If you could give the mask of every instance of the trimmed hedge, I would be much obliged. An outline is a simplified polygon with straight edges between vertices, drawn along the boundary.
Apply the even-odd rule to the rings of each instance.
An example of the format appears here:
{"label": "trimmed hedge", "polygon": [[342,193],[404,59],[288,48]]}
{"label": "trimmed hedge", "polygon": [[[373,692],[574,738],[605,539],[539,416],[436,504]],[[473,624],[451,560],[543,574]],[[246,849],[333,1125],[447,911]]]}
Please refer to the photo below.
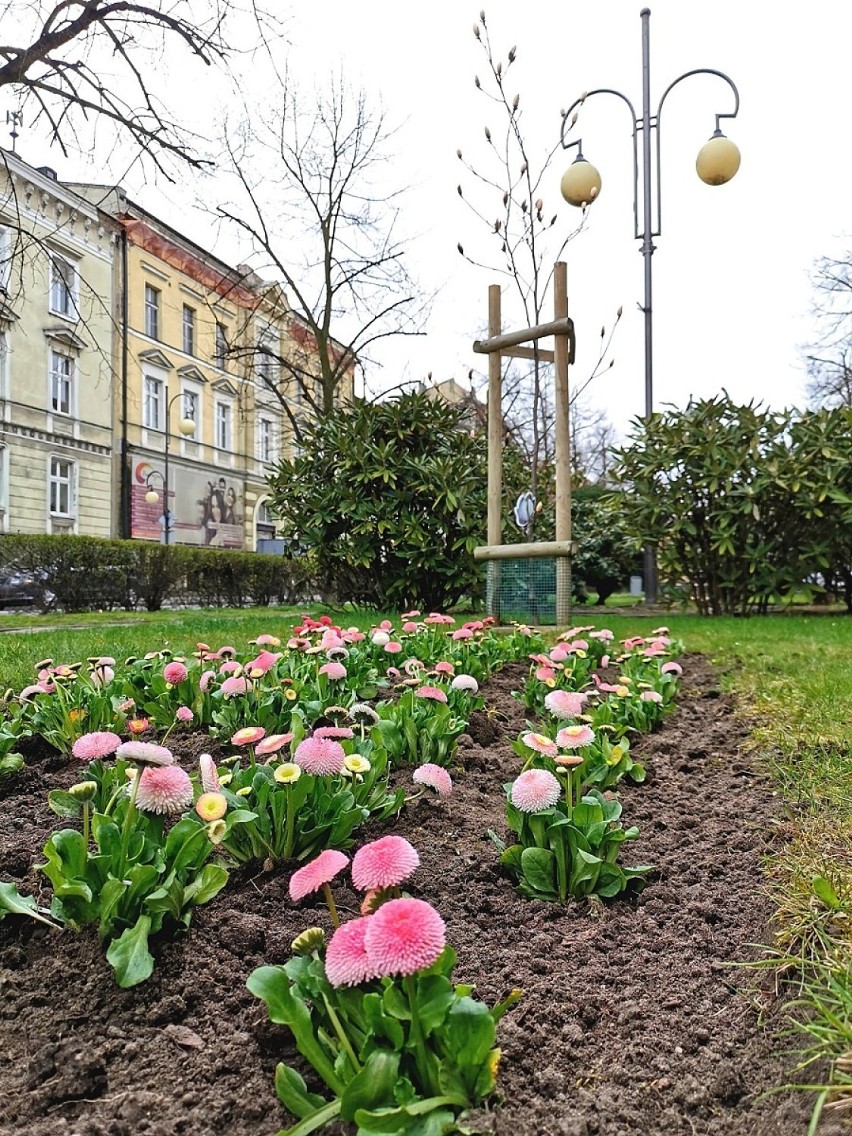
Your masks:
{"label": "trimmed hedge", "polygon": [[164,603],[187,606],[265,606],[271,603],[298,604],[310,598],[316,589],[313,582],[316,569],[310,556],[291,561],[265,554],[68,535],[7,535],[0,536],[0,575],[5,582],[17,576],[35,596],[35,605],[44,610],[79,611],[145,608],[150,611],[160,610]]}

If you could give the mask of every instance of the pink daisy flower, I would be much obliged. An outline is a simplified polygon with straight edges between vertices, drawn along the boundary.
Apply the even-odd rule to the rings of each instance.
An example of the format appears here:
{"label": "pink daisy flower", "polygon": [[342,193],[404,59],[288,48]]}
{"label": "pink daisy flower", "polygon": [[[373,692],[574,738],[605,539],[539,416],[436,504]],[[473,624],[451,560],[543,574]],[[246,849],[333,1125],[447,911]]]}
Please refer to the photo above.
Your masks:
{"label": "pink daisy flower", "polygon": [[215,762],[210,754],[201,754],[199,758],[199,777],[201,785],[205,793],[216,793],[220,791],[221,787],[219,779],[217,767]]}
{"label": "pink daisy flower", "polygon": [[265,737],[267,731],[263,728],[258,726],[249,726],[239,730],[232,736],[230,740],[233,745],[241,747],[255,745]]}
{"label": "pink daisy flower", "polygon": [[443,919],[431,905],[419,899],[404,898],[392,900],[382,905],[377,912],[368,918],[364,938],[364,944],[369,962],[377,976],[410,975],[433,964],[442,952],[446,942],[446,929]]}
{"label": "pink daisy flower", "polygon": [[672,661],[664,664],[661,668],[661,673],[666,674],[671,673],[678,677],[682,675],[683,671],[681,666],[677,663]]}
{"label": "pink daisy flower", "polygon": [[588,699],[588,695],[581,692],[572,692],[560,690],[553,690],[546,695],[544,701],[545,708],[556,718],[563,718],[576,717],[583,712],[583,707]]}
{"label": "pink daisy flower", "polygon": [[135,740],[131,740],[120,744],[117,749],[116,756],[121,759],[139,764],[162,767],[172,766],[174,762],[173,754],[168,748],[151,743]]}
{"label": "pink daisy flower", "polygon": [[222,819],[227,811],[228,805],[227,800],[221,792],[206,792],[200,795],[195,805],[195,810],[200,819],[208,823],[214,822]]}
{"label": "pink daisy flower", "polygon": [[253,642],[254,644],[261,647],[271,646],[276,647],[280,645],[280,639],[270,634],[260,634]]}
{"label": "pink daisy flower", "polygon": [[555,678],[556,674],[556,670],[550,666],[541,665],[535,669],[535,676],[538,681],[546,682]]}
{"label": "pink daisy flower", "polygon": [[150,724],[148,718],[135,718],[126,720],[126,725],[129,732],[135,735],[144,734],[149,728]]}
{"label": "pink daisy flower", "polygon": [[406,620],[415,619],[421,615],[420,611],[416,609],[413,609],[409,611],[401,614],[401,618]]}
{"label": "pink daisy flower", "polygon": [[397,654],[401,652],[403,648],[401,643],[392,640],[385,644],[383,649],[386,653],[393,654]]}
{"label": "pink daisy flower", "polygon": [[416,784],[423,785],[433,790],[441,797],[447,797],[451,794],[453,786],[450,774],[442,767],[433,763],[425,763],[413,771],[412,779]]}
{"label": "pink daisy flower", "polygon": [[183,723],[187,723],[193,721],[194,717],[193,711],[189,707],[181,706],[176,710],[176,720]]}
{"label": "pink daisy flower", "polygon": [[174,661],[166,665],[163,671],[163,676],[166,682],[171,685],[177,685],[186,680],[188,673],[187,667],[182,663]]}
{"label": "pink daisy flower", "polygon": [[340,774],[344,766],[345,753],[340,743],[330,738],[323,738],[312,736],[302,740],[296,748],[293,759],[305,772],[313,775],[324,776]]}
{"label": "pink daisy flower", "polygon": [[408,634],[412,633],[416,633],[418,629],[417,623],[410,621],[405,621],[402,625],[401,631]]}
{"label": "pink daisy flower", "polygon": [[602,642],[609,642],[614,640],[614,633],[610,630],[605,628],[598,631],[592,631],[588,634],[590,639],[595,639]]}
{"label": "pink daisy flower", "polygon": [[229,660],[222,663],[219,668],[219,673],[222,675],[240,674],[243,672],[243,668],[241,664],[235,660]]}
{"label": "pink daisy flower", "polygon": [[451,639],[455,641],[460,641],[469,640],[474,637],[474,633],[469,627],[462,627],[452,632]]}
{"label": "pink daisy flower", "polygon": [[216,671],[209,669],[202,673],[199,680],[199,688],[202,693],[206,693],[208,690],[211,682],[216,676]]}
{"label": "pink daisy flower", "polygon": [[536,732],[528,732],[522,735],[521,740],[526,747],[546,756],[555,757],[558,751],[558,747],[550,737]]}
{"label": "pink daisy flower", "polygon": [[451,686],[454,690],[466,691],[472,693],[476,693],[479,689],[479,685],[477,681],[473,676],[466,674],[459,674],[452,679]]}
{"label": "pink daisy flower", "polygon": [[523,812],[536,813],[551,807],[559,800],[561,789],[559,781],[550,771],[541,769],[530,769],[520,774],[512,785],[510,795],[513,806]]}
{"label": "pink daisy flower", "polygon": [[448,703],[446,692],[438,687],[430,685],[425,685],[420,687],[415,691],[415,695],[422,698],[432,700],[443,703]]}
{"label": "pink daisy flower", "polygon": [[326,849],[315,858],[293,873],[289,883],[290,898],[294,903],[319,890],[325,885],[329,884],[349,863],[349,858],[341,851]]}
{"label": "pink daisy flower", "polygon": [[352,880],[355,887],[364,891],[393,887],[397,886],[411,875],[420,864],[419,855],[410,843],[402,837],[395,835],[388,835],[363,846],[354,854],[352,862]]}
{"label": "pink daisy flower", "polygon": [[348,673],[345,666],[340,662],[330,661],[319,668],[319,674],[327,676],[330,681],[338,681],[344,679]]}
{"label": "pink daisy flower", "polygon": [[552,650],[549,657],[552,662],[563,662],[568,658],[570,653],[568,648],[564,645],[559,645]]}
{"label": "pink daisy flower", "polygon": [[242,676],[230,676],[224,680],[221,686],[221,690],[224,697],[232,697],[241,694],[245,694],[250,687],[246,678]]}
{"label": "pink daisy flower", "polygon": [[376,630],[371,636],[371,642],[376,646],[384,648],[390,641],[390,636],[384,630]]}
{"label": "pink daisy flower", "polygon": [[578,724],[565,727],[556,734],[556,743],[560,748],[571,749],[582,748],[594,743],[595,735],[591,727],[585,724]]}
{"label": "pink daisy flower", "polygon": [[327,946],[324,963],[326,976],[333,987],[358,985],[374,977],[373,967],[368,958],[364,941],[369,918],[358,918],[340,925],[334,932]]}
{"label": "pink daisy flower", "polygon": [[291,731],[287,733],[274,735],[268,735],[258,742],[255,748],[255,754],[258,756],[267,756],[278,752],[291,741],[294,735]]}
{"label": "pink daisy flower", "polygon": [[161,767],[149,766],[142,771],[136,797],[136,805],[142,811],[160,814],[172,814],[181,812],[190,807],[193,799],[193,788],[188,774],[176,764]]}
{"label": "pink daisy flower", "polygon": [[78,759],[88,761],[100,759],[114,754],[121,744],[121,738],[112,731],[97,731],[83,735],[75,741],[72,747],[72,755]]}
{"label": "pink daisy flower", "polygon": [[659,692],[651,690],[646,690],[641,693],[640,700],[647,702],[658,703],[662,703],[663,699],[661,694]]}
{"label": "pink daisy flower", "polygon": [[434,673],[440,675],[453,675],[455,671],[454,664],[448,661],[439,661],[434,668]]}

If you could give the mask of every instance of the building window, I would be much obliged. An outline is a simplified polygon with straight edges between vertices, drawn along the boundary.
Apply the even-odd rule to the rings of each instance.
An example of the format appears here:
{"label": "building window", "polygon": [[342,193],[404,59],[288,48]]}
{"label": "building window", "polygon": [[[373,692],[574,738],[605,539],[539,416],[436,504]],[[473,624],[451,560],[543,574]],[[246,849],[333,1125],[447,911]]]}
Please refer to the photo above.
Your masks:
{"label": "building window", "polygon": [[183,404],[183,418],[188,419],[195,423],[197,429],[199,422],[199,411],[200,401],[198,392],[184,389],[182,402]]}
{"label": "building window", "polygon": [[144,294],[144,306],[145,334],[152,339],[159,339],[160,292],[151,286],[146,284]]}
{"label": "building window", "polygon": [[11,272],[11,236],[9,228],[0,225],[0,292],[7,293],[9,287]]}
{"label": "building window", "polygon": [[164,384],[161,380],[145,375],[143,387],[143,421],[146,428],[159,431],[163,429],[164,411]]}
{"label": "building window", "polygon": [[273,383],[277,375],[278,365],[278,338],[274,327],[266,326],[259,331],[256,344],[255,373],[258,379],[269,385]]}
{"label": "building window", "polygon": [[259,460],[265,462],[270,462],[275,460],[274,431],[274,424],[272,420],[266,417],[259,417],[257,424],[257,455]]}
{"label": "building window", "polygon": [[50,462],[49,503],[50,513],[55,516],[69,517],[74,515],[75,493],[75,466],[72,461],[56,457],[51,457]]}
{"label": "building window", "polygon": [[215,436],[217,449],[230,452],[232,439],[232,413],[230,404],[220,402],[216,402],[216,425]]}
{"label": "building window", "polygon": [[189,355],[194,355],[195,351],[195,310],[191,307],[187,305],[183,305],[182,325],[183,331],[183,351]]}
{"label": "building window", "polygon": [[74,361],[68,356],[53,350],[50,353],[50,406],[52,411],[59,414],[68,415],[72,414],[73,397]]}
{"label": "building window", "polygon": [[226,363],[228,346],[227,341],[227,328],[222,324],[217,321],[215,331],[215,345],[214,362],[220,369],[225,369]]}
{"label": "building window", "polygon": [[76,318],[77,283],[78,279],[76,267],[73,263],[60,256],[52,255],[50,259],[50,298],[49,305],[51,313],[68,318]]}

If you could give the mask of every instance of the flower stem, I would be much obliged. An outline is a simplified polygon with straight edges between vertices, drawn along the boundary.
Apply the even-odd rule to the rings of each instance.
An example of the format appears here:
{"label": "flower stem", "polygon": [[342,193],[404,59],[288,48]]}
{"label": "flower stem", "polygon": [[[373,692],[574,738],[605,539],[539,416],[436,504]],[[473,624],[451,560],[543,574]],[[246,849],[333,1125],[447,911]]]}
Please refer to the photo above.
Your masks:
{"label": "flower stem", "polygon": [[339,918],[330,887],[328,883],[323,883],[323,889],[324,895],[328,906],[333,926],[337,928],[340,924]]}
{"label": "flower stem", "polygon": [[90,827],[90,803],[88,800],[83,802],[82,836],[83,836],[84,847],[88,852]]}
{"label": "flower stem", "polygon": [[284,858],[289,859],[293,854],[295,810],[293,806],[292,793],[288,786],[286,793],[286,815],[285,838]]}
{"label": "flower stem", "polygon": [[337,1036],[352,1065],[354,1074],[360,1072],[362,1068],[355,1054],[354,1050],[348,1037],[344,1030],[337,1014],[324,992],[322,996],[325,1008]]}
{"label": "flower stem", "polygon": [[429,1059],[418,1011],[415,982],[413,975],[403,976],[403,982],[408,998],[411,1015],[412,1035],[415,1047],[415,1058],[423,1084],[422,1088],[427,1096],[435,1096],[439,1091],[432,1064]]}
{"label": "flower stem", "polygon": [[123,877],[136,808],[136,799],[143,768],[141,764],[137,766],[131,790],[127,811],[124,819],[117,874],[119,879]]}

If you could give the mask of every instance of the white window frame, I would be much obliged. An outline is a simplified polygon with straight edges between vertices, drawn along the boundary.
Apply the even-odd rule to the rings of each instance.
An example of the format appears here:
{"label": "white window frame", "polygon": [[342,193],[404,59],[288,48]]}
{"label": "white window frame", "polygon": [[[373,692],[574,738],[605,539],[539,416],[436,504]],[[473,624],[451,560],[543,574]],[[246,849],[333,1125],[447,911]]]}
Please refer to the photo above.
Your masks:
{"label": "white window frame", "polygon": [[[166,384],[164,380],[148,373],[143,373],[142,386],[142,422],[145,429],[155,432],[164,432],[165,424],[165,408]],[[152,417],[151,412],[152,407],[156,407],[156,415]],[[155,399],[153,390],[154,384],[158,388]]]}
{"label": "white window frame", "polygon": [[[181,418],[191,418],[195,423],[195,430],[194,434],[181,438],[181,452],[190,456],[197,456],[200,452],[198,448],[202,444],[203,430],[203,391],[200,385],[184,380],[181,385],[181,392],[182,396],[180,403]],[[187,397],[194,401],[195,415],[187,413]]]}
{"label": "white window frame", "polygon": [[[149,283],[144,284],[144,332],[146,336],[159,342],[160,338],[161,304],[162,292]],[[153,312],[153,318],[149,318]]]}
{"label": "white window frame", "polygon": [[[49,256],[49,290],[48,307],[50,313],[75,322],[79,317],[79,273],[77,263],[62,254],[51,252]],[[67,275],[60,270],[60,266],[68,271]]]}
{"label": "white window frame", "polygon": [[268,414],[259,414],[256,421],[256,459],[263,463],[271,463],[276,461],[278,457],[278,441],[276,431],[276,420]]}
{"label": "white window frame", "polygon": [[182,309],[182,348],[184,353],[190,356],[194,357],[196,353],[196,309],[184,302]]}
{"label": "white window frame", "polygon": [[[223,453],[233,454],[233,405],[231,401],[219,398],[215,401],[214,440],[216,449]],[[222,430],[223,425],[225,429],[223,434]]]}
{"label": "white window frame", "polygon": [[[70,519],[76,519],[77,499],[77,462],[63,455],[51,454],[48,459],[48,512],[51,517]],[[62,502],[61,498],[63,487],[67,494],[67,512],[61,508]],[[67,467],[67,472],[63,474],[59,469],[60,465]]]}
{"label": "white window frame", "polygon": [[[49,381],[48,404],[50,413],[66,417],[76,417],[76,402],[77,372],[76,359],[70,355],[51,347],[49,351]],[[67,404],[63,409],[60,387],[66,386]],[[67,365],[67,372],[56,365],[59,363]]]}
{"label": "white window frame", "polygon": [[228,346],[228,327],[219,321],[216,321],[215,327],[214,358],[214,364],[222,370],[226,369]]}
{"label": "white window frame", "polygon": [[[272,385],[278,378],[279,368],[280,334],[277,328],[271,324],[260,324],[258,328],[256,339],[255,364],[254,371],[257,380],[268,386]],[[265,344],[274,349],[274,353],[270,355],[262,353],[261,349]]]}
{"label": "white window frame", "polygon": [[5,444],[0,444],[0,531],[8,533],[9,527],[8,508],[9,472],[9,450]]}
{"label": "white window frame", "polygon": [[11,278],[12,244],[11,230],[8,226],[0,225],[0,292],[7,294]]}

